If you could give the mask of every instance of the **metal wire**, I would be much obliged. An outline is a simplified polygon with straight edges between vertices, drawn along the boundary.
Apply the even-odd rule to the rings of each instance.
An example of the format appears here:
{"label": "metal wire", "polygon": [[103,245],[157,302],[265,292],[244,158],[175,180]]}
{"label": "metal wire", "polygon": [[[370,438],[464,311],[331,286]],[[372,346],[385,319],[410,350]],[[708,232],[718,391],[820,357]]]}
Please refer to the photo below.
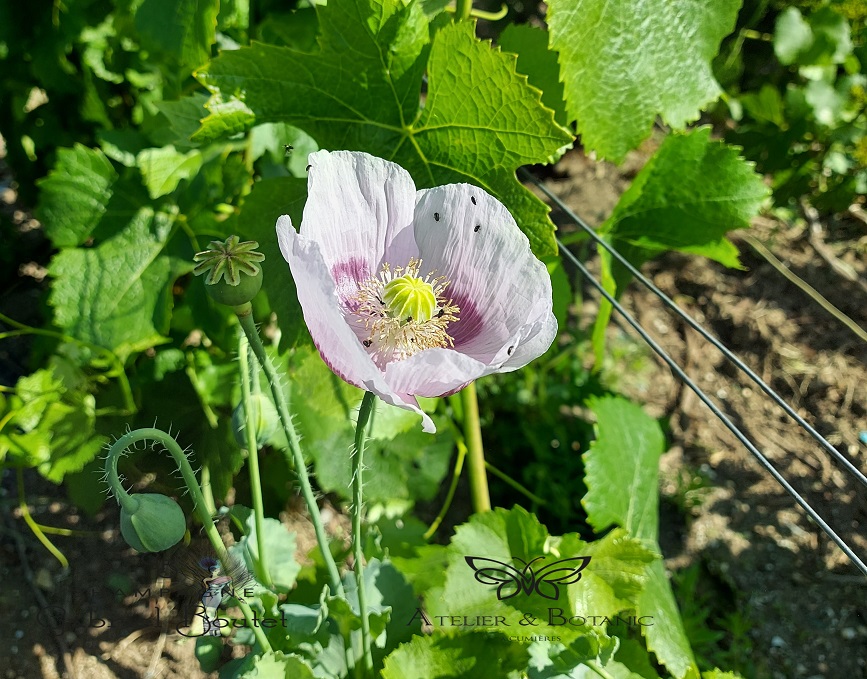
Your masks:
{"label": "metal wire", "polygon": [[[648,333],[638,322],[593,276],[585,266],[558,240],[558,244],[564,256],[571,261],[591,284],[662,359],[683,383],[692,390],[709,409],[833,541],[862,573],[867,577],[867,566],[807,501],[780,473],[766,457]],[[526,171],[522,170],[523,175],[529,179],[537,186],[572,220],[632,273],[636,279],[648,288],[689,325],[714,346],[768,395],[778,405],[816,440],[856,478],[867,487],[867,477],[859,470],[799,415],[768,385],[738,357],[683,310],[670,298],[641,273],[556,196]]]}
{"label": "metal wire", "polygon": [[[731,362],[746,375],[767,395],[806,431],[833,457],[852,475],[867,488],[867,476],[862,472],[794,410],[788,403],[737,356],[680,307],[613,247],[599,235],[553,193],[533,176],[522,170],[525,176],[532,180],[535,185],[556,204],[558,208],[572,220],[596,242],[606,250],[620,263],[642,284],[650,290],[670,309],[683,319],[687,324],[715,347]],[[565,251],[565,246],[558,240],[559,247]]]}

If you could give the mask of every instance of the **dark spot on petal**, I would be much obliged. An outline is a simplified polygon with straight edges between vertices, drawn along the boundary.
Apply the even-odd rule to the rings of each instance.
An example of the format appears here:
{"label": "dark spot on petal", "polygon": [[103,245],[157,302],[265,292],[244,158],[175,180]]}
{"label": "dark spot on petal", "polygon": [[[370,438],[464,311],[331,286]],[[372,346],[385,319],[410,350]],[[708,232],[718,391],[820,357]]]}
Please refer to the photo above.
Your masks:
{"label": "dark spot on petal", "polygon": [[471,201],[473,205],[476,205],[477,203],[476,198],[473,196],[471,196]]}
{"label": "dark spot on petal", "polygon": [[474,227],[474,232],[478,232],[482,226],[479,224]]}
{"label": "dark spot on petal", "polygon": [[305,170],[309,172],[310,168],[311,170],[312,165],[307,165]]}
{"label": "dark spot on petal", "polygon": [[510,357],[511,356],[514,350],[515,346],[513,346],[515,345],[511,346],[507,349],[507,353]]}
{"label": "dark spot on petal", "polygon": [[435,221],[437,221],[437,223],[440,219],[440,214],[437,212],[435,212],[434,215]]}
{"label": "dark spot on petal", "polygon": [[368,340],[363,341],[363,345],[366,347],[370,347],[372,344],[372,340],[368,339]]}

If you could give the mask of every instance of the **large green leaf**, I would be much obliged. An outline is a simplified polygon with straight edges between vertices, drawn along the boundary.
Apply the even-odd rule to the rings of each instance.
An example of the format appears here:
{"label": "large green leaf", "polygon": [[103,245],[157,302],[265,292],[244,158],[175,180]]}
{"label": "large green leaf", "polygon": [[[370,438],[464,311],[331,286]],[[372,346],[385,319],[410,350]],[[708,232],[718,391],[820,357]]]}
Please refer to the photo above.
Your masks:
{"label": "large green leaf", "polygon": [[520,676],[513,673],[526,667],[528,658],[526,648],[509,642],[503,637],[477,633],[451,637],[439,635],[429,636],[417,636],[408,644],[404,644],[386,658],[382,674],[383,679],[407,679],[411,677],[435,677],[439,679],[485,679]]}
{"label": "large green leaf", "polygon": [[118,177],[110,162],[101,151],[87,148],[77,143],[73,148],[62,148],[58,150],[57,162],[47,177],[39,181],[40,198],[37,216],[43,223],[49,237],[56,247],[73,247],[85,242],[107,210],[112,193],[112,186]]}
{"label": "large green leaf", "polygon": [[[752,164],[737,155],[740,149],[712,139],[710,127],[703,127],[684,134],[673,134],[666,139],[621,198],[612,214],[599,230],[605,238],[636,267],[650,259],[669,250],[706,256],[730,267],[740,267],[737,249],[724,235],[731,230],[747,227],[769,192]],[[607,251],[600,249],[603,281],[609,292],[620,294],[631,277],[627,269],[613,259]],[[612,308],[603,302],[596,324],[594,339],[597,353],[601,353],[602,336]]]}
{"label": "large green leaf", "polygon": [[49,272],[54,278],[49,303],[54,309],[55,323],[75,338],[110,349],[122,357],[166,341],[163,335],[168,330],[172,303],[172,284],[182,274],[192,270],[192,263],[179,255],[178,246],[173,242],[174,224],[172,217],[145,206],[139,210],[123,230],[92,248],[63,249],[52,261]]}
{"label": "large green leaf", "polygon": [[[658,423],[643,412],[640,407],[623,399],[610,397],[591,401],[590,405],[597,418],[597,437],[585,457],[587,494],[582,502],[588,512],[588,520],[597,532],[616,524],[626,528],[631,535],[655,546],[658,536],[658,462],[664,447],[664,438]],[[654,624],[642,628],[649,648],[676,678],[697,677],[697,667],[662,562],[655,560],[646,566],[647,579],[638,599],[637,612],[639,616],[651,616]]]}
{"label": "large green leaf", "polygon": [[[554,252],[553,227],[547,217],[548,208],[517,181],[514,172],[522,164],[544,161],[571,140],[571,135],[554,121],[552,112],[540,104],[540,93],[515,71],[515,57],[501,53],[475,38],[471,22],[446,25],[436,33],[431,46],[426,20],[418,3],[405,4],[396,0],[336,0],[320,10],[320,52],[313,54],[261,44],[224,53],[199,72],[198,78],[215,94],[208,106],[211,112],[200,133],[218,128],[225,108],[224,133],[233,133],[257,123],[281,121],[306,130],[322,148],[360,150],[397,162],[409,170],[420,188],[455,182],[470,182],[488,190],[507,205],[539,254]],[[425,67],[428,77],[425,107],[418,104]]]}
{"label": "large green leaf", "polygon": [[721,90],[712,73],[711,62],[718,51],[721,40],[733,30],[741,0],[715,0],[709,3],[690,0],[608,0],[550,0],[548,14],[552,48],[559,51],[561,71],[569,114],[578,121],[578,130],[585,146],[616,162],[648,136],[655,118],[659,115],[672,127],[679,128],[698,117],[701,108],[718,97]]}

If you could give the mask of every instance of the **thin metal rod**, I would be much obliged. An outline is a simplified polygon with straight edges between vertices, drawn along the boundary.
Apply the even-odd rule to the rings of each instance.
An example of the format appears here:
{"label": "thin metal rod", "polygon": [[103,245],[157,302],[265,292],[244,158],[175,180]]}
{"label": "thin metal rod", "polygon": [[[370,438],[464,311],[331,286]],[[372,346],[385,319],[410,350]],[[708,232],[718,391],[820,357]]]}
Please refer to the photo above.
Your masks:
{"label": "thin metal rod", "polygon": [[679,379],[683,381],[759,462],[837,545],[864,575],[867,576],[867,566],[847,544],[777,470],[765,456],[738,428],[668,354],[601,284],[597,281],[580,261],[564,247],[562,252],[613,307],[639,334],[644,340],[666,363]]}
{"label": "thin metal rod", "polygon": [[[767,395],[806,431],[833,457],[852,475],[867,488],[867,476],[860,470],[789,405],[783,398],[736,355],[680,307],[611,245],[597,234],[583,219],[576,214],[545,186],[522,168],[523,175],[530,180],[557,205],[557,207],[591,237],[596,243],[604,248],[640,282],[658,297],[670,309],[683,319],[687,324],[715,347],[731,362],[746,375]],[[566,251],[565,246],[557,239],[561,250]]]}

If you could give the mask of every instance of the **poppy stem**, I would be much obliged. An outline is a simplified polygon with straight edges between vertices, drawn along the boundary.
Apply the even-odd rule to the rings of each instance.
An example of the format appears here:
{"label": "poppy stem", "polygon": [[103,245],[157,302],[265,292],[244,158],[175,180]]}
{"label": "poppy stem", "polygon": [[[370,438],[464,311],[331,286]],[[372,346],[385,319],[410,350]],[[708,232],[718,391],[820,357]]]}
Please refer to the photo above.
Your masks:
{"label": "poppy stem", "polygon": [[473,508],[476,513],[483,513],[491,510],[491,504],[487,480],[483,443],[479,417],[477,394],[474,382],[470,384],[461,391],[461,401],[463,409],[463,422],[464,436],[468,452],[468,464],[469,478]]}
{"label": "poppy stem", "polygon": [[370,632],[366,601],[366,590],[364,581],[363,566],[362,513],[363,506],[362,497],[363,477],[363,455],[365,444],[365,430],[375,404],[375,395],[371,392],[365,392],[359,411],[355,435],[355,451],[353,456],[352,477],[353,498],[352,515],[354,568],[356,582],[365,666],[368,675],[372,673],[373,667]]}
{"label": "poppy stem", "polygon": [[248,302],[233,308],[258,362],[264,370],[287,439],[295,470],[299,480],[302,494],[310,514],[319,547],[329,575],[331,594],[337,596],[344,596],[344,590],[336,563],[330,549],[329,543],[317,502],[313,492],[304,458],[300,446],[300,440],[292,422],[285,393],[280,387],[279,376],[266,353],[252,315],[252,305]]}
{"label": "poppy stem", "polygon": [[244,429],[248,454],[248,464],[257,543],[257,556],[256,565],[257,575],[265,586],[270,588],[272,585],[266,552],[267,546],[264,533],[264,520],[263,501],[258,459],[258,453],[257,434],[253,420],[252,389],[250,369],[250,357],[251,349],[247,338],[242,334],[240,339],[238,352],[241,381],[242,400],[245,418]]}

